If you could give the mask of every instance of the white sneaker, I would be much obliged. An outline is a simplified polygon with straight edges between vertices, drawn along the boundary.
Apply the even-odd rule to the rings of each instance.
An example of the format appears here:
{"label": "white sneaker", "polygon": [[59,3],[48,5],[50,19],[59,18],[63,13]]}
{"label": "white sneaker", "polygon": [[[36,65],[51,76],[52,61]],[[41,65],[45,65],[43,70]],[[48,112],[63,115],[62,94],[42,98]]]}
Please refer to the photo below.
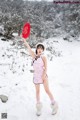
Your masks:
{"label": "white sneaker", "polygon": [[56,114],[58,110],[58,106],[57,102],[54,102],[54,104],[51,104],[52,111],[52,115]]}
{"label": "white sneaker", "polygon": [[41,103],[37,103],[36,105],[36,109],[37,109],[36,115],[39,116],[41,115],[42,104]]}

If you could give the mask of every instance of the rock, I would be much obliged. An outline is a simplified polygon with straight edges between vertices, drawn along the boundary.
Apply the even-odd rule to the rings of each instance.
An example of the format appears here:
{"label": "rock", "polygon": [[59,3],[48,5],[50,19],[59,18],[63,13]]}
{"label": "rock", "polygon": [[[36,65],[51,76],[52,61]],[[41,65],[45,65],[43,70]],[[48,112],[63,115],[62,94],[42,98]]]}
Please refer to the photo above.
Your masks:
{"label": "rock", "polygon": [[3,58],[5,55],[2,55]]}
{"label": "rock", "polygon": [[69,38],[65,37],[62,39],[69,41]]}
{"label": "rock", "polygon": [[34,73],[34,70],[30,70],[31,73]]}
{"label": "rock", "polygon": [[24,72],[24,69],[21,70]]}
{"label": "rock", "polygon": [[3,41],[8,41],[4,38],[0,39]]}
{"label": "rock", "polygon": [[0,95],[0,98],[3,103],[6,103],[8,101],[8,97],[5,95]]}
{"label": "rock", "polygon": [[15,86],[19,85],[17,84],[16,82]]}

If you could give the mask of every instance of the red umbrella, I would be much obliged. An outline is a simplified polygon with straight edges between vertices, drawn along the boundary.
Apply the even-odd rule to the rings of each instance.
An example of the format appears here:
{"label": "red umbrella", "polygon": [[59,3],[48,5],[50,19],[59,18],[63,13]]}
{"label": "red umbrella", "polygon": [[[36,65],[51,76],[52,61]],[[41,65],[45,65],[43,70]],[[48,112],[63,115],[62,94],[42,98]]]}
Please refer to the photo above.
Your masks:
{"label": "red umbrella", "polygon": [[28,38],[30,34],[30,26],[31,28],[30,23],[25,23],[22,30],[22,37],[24,38]]}

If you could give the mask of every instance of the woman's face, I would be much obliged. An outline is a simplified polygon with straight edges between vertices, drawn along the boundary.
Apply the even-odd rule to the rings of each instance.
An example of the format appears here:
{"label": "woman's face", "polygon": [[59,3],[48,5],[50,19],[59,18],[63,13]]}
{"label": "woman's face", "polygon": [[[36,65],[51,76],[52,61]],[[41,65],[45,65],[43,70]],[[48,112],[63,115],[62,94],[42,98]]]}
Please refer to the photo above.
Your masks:
{"label": "woman's face", "polygon": [[42,54],[43,50],[43,49],[39,47],[38,49],[37,47],[37,54],[40,55]]}

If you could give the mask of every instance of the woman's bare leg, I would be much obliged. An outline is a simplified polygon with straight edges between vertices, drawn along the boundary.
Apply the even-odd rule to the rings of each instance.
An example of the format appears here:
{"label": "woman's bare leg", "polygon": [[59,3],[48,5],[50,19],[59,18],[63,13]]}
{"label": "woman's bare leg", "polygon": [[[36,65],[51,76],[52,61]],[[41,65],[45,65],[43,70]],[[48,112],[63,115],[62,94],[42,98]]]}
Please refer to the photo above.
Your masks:
{"label": "woman's bare leg", "polygon": [[44,84],[44,88],[49,97],[51,101],[51,103],[54,103],[54,98],[49,88],[48,80],[47,77],[44,81],[43,86]]}
{"label": "woman's bare leg", "polygon": [[35,84],[36,92],[36,102],[37,100],[36,107],[37,110],[36,115],[38,116],[42,115],[41,114],[42,105],[40,101],[40,84],[36,85]]}
{"label": "woman's bare leg", "polygon": [[40,84],[36,85],[35,83],[36,95],[36,100],[38,104],[40,101]]}

